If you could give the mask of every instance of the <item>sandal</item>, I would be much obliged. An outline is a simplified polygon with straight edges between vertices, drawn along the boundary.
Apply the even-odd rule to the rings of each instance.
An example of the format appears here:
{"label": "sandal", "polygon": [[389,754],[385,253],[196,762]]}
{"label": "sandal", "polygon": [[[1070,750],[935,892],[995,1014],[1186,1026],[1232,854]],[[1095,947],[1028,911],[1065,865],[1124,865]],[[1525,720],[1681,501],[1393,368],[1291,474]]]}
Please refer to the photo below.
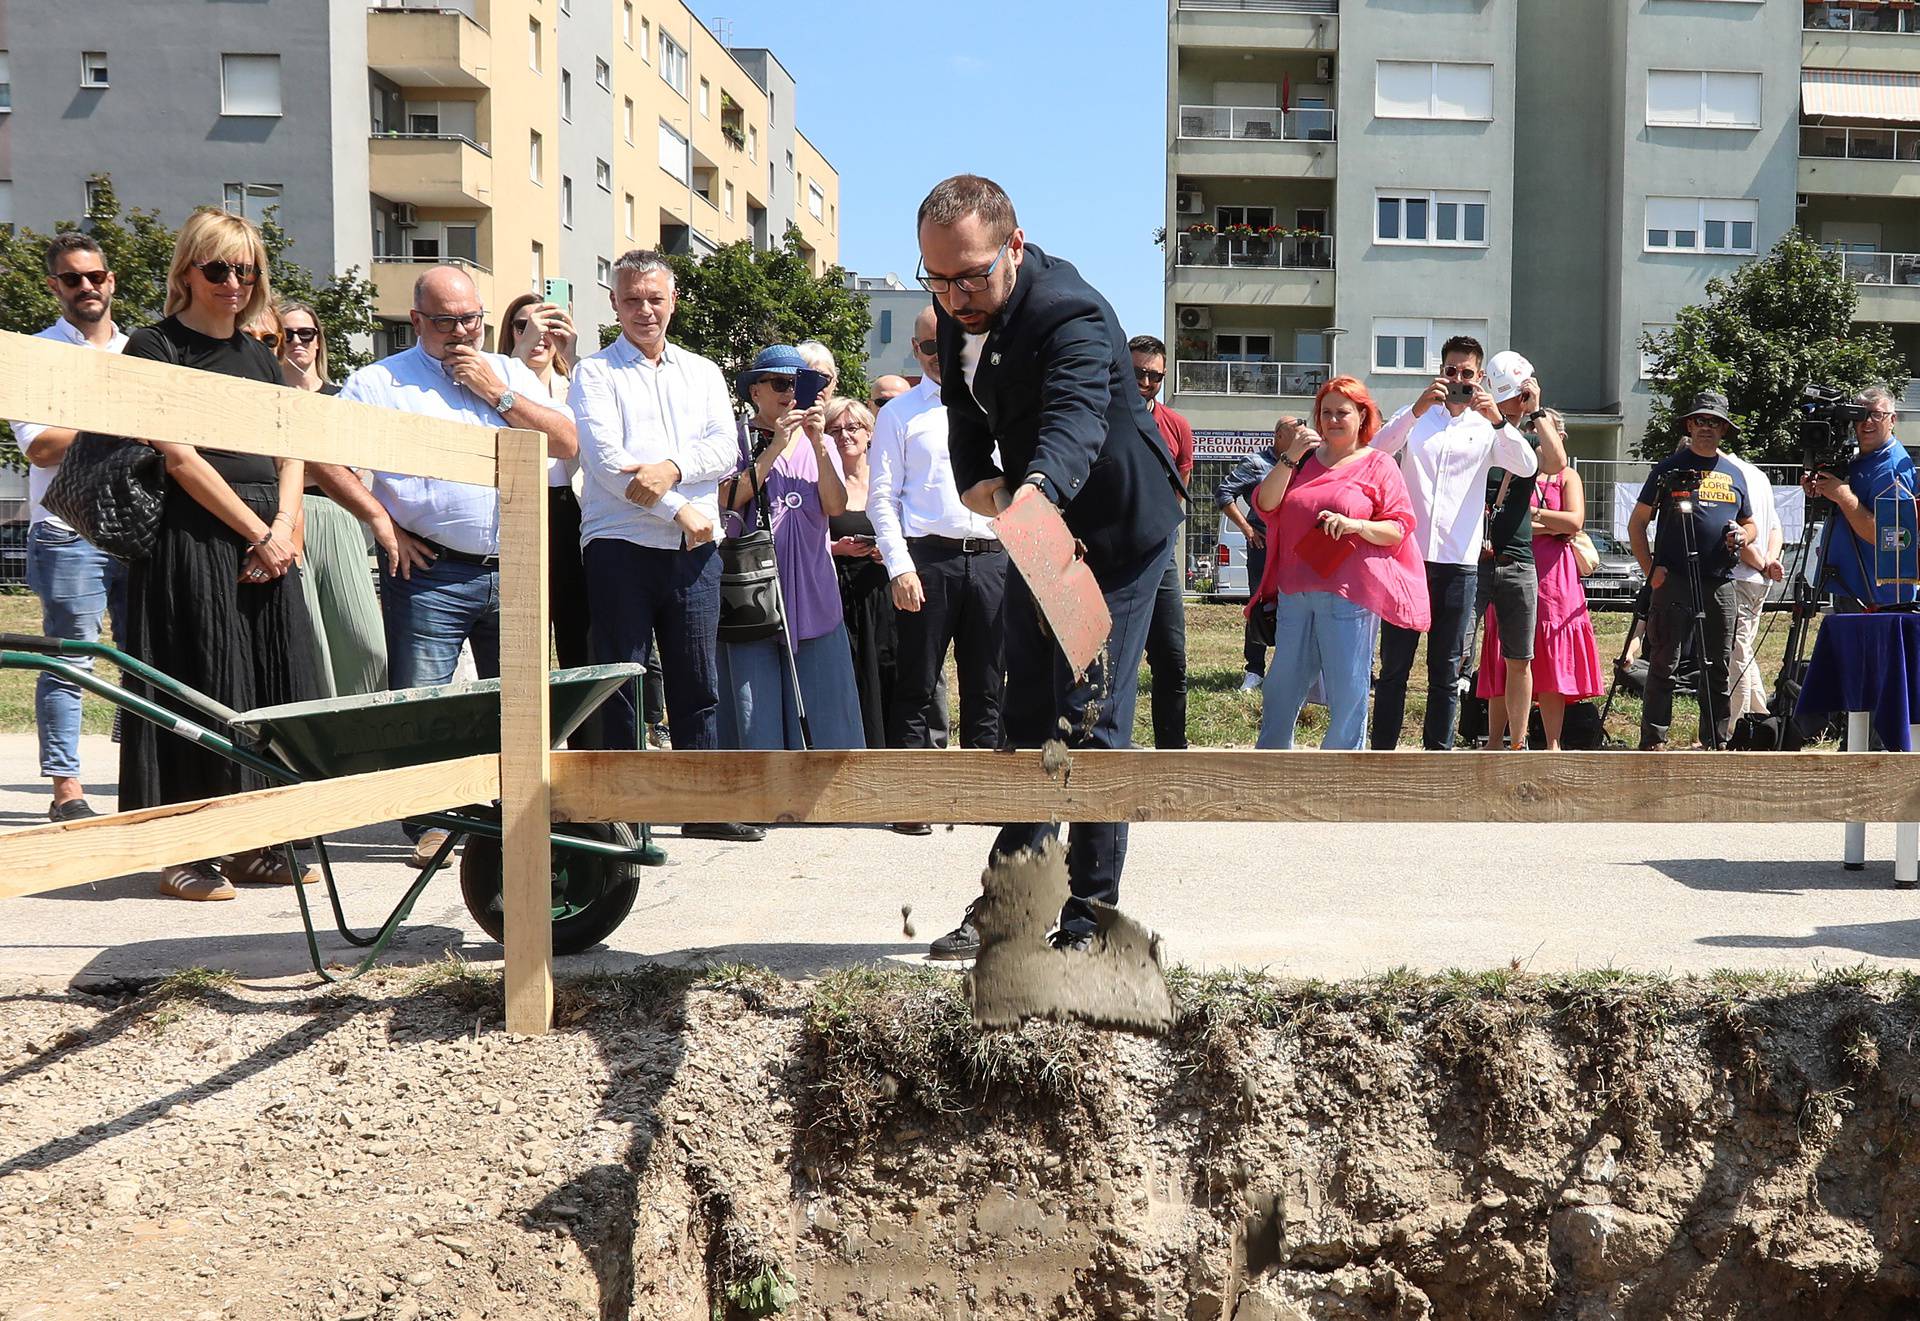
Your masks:
{"label": "sandal", "polygon": [[158,890],[165,896],[191,901],[213,901],[232,900],[238,896],[232,885],[209,865],[204,863],[190,863],[164,868]]}
{"label": "sandal", "polygon": [[283,848],[253,850],[229,857],[220,864],[219,871],[228,881],[239,883],[279,885],[314,884],[318,876],[312,868],[303,868],[297,878],[289,869]]}

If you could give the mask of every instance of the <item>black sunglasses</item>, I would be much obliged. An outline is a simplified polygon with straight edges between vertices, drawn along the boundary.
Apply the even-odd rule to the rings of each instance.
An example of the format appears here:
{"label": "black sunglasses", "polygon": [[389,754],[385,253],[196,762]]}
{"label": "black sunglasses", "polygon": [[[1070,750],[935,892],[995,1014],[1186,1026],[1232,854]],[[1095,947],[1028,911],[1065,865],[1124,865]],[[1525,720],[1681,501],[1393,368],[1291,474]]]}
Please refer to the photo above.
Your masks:
{"label": "black sunglasses", "polygon": [[286,339],[291,342],[308,343],[318,339],[320,332],[317,327],[303,327],[301,328],[287,328],[284,333]]}
{"label": "black sunglasses", "polygon": [[84,281],[97,289],[102,287],[112,276],[112,272],[103,269],[79,272],[60,272],[55,277],[69,291],[79,289]]}
{"label": "black sunglasses", "polygon": [[918,341],[915,346],[920,353],[927,356],[936,356],[938,349],[938,342],[937,337]]}
{"label": "black sunglasses", "polygon": [[1166,373],[1162,371],[1155,371],[1143,368],[1134,368],[1135,379],[1158,385],[1164,381]]}
{"label": "black sunglasses", "polygon": [[236,279],[240,285],[247,286],[255,284],[259,274],[257,266],[251,263],[239,263],[219,260],[193,264],[211,284],[220,285],[226,284],[230,276]]}
{"label": "black sunglasses", "polygon": [[791,376],[784,376],[768,375],[760,378],[760,383],[768,385],[777,392],[785,393],[795,391],[795,378]]}

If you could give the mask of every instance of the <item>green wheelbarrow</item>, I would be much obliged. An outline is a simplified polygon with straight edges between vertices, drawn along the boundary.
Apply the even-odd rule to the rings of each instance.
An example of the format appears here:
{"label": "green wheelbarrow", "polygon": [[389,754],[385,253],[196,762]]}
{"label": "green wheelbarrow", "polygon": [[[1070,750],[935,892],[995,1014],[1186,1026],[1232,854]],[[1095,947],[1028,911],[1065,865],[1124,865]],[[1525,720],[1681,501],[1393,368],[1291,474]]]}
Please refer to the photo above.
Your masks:
{"label": "green wheelbarrow", "polygon": [[[57,674],[85,690],[274,782],[291,784],[499,752],[500,681],[495,679],[326,699],[237,712],[107,644],[0,633],[0,669],[27,669]],[[666,858],[643,825],[638,839],[624,823],[569,823],[551,833],[553,945],[556,954],[578,953],[602,941],[626,919],[638,894],[639,867],[662,865]],[[319,862],[336,928],[343,940],[369,951],[349,975],[358,977],[381,955],[425,888],[464,840],[459,879],[464,902],[477,924],[496,941],[504,938],[502,831],[497,803],[412,817],[415,824],[447,830],[449,836],[376,931],[362,934],[348,925],[324,838],[310,840]],[[560,670],[550,673],[550,734],[555,745],[569,737],[615,690],[640,680],[642,665],[620,664]],[[103,658],[190,713],[182,713],[71,663],[81,657]],[[294,885],[313,968],[325,980],[336,981],[322,957],[304,886]],[[296,875],[301,868],[293,843],[282,846]]]}

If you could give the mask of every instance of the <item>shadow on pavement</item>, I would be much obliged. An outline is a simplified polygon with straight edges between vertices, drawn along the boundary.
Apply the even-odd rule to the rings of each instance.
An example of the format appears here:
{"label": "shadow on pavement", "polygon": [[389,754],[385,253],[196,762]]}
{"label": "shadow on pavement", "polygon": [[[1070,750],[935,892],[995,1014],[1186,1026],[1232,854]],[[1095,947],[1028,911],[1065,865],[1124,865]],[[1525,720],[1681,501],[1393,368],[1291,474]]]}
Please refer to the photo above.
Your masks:
{"label": "shadow on pavement", "polygon": [[[71,981],[82,988],[90,982],[155,977],[177,969],[200,967],[229,972],[240,978],[274,979],[303,978],[311,980],[317,990],[321,985],[308,960],[304,934],[298,927],[281,931],[191,936],[120,944],[100,951]],[[404,924],[375,968],[416,965],[440,959],[463,948],[464,932],[448,926]],[[351,968],[365,953],[343,941],[327,927],[321,930],[319,949],[331,968]],[[476,951],[479,958],[498,957],[499,946],[488,944]]]}
{"label": "shadow on pavement", "polygon": [[1689,888],[1708,892],[1791,895],[1821,891],[1853,891],[1890,889],[1892,884],[1892,864],[1869,865],[1865,871],[1846,871],[1837,857],[1833,862],[1672,859],[1620,864],[1631,867],[1645,866]]}
{"label": "shadow on pavement", "polygon": [[1709,947],[1751,949],[1807,949],[1830,948],[1854,951],[1867,956],[1909,959],[1920,958],[1920,919],[1817,927],[1811,935],[1793,936],[1773,934],[1732,934],[1699,938],[1697,943]]}

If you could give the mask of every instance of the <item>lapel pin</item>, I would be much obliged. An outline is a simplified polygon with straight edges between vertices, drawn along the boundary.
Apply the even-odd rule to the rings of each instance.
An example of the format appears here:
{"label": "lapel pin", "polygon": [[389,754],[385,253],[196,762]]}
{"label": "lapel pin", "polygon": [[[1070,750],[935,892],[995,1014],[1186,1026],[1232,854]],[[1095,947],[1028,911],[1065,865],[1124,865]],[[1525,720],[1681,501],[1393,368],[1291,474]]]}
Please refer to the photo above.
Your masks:
{"label": "lapel pin", "polygon": [[1002,355],[998,352],[994,352],[990,357],[990,365],[997,366],[1001,364]]}

